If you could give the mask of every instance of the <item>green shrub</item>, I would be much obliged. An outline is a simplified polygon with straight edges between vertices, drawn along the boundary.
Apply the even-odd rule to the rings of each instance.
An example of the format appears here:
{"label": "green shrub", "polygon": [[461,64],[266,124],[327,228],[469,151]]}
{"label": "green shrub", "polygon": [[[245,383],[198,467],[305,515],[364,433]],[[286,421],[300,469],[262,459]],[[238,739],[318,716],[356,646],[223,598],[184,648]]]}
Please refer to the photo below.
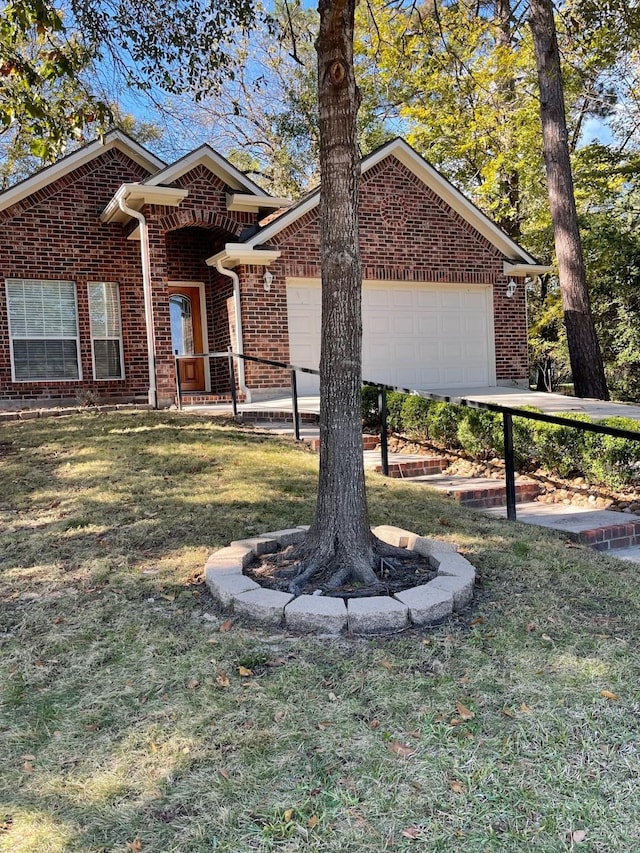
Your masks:
{"label": "green shrub", "polygon": [[475,409],[467,409],[458,425],[457,434],[458,441],[464,450],[475,458],[484,459],[489,459],[502,454],[503,442],[503,420],[501,415],[490,411]]}
{"label": "green shrub", "polygon": [[[585,432],[571,427],[536,421],[533,433],[534,439],[535,455],[539,463],[550,472],[565,477],[575,474],[586,474],[585,453]],[[590,417],[580,414],[567,414],[563,417],[576,421],[589,422]]]}
{"label": "green shrub", "polygon": [[461,407],[443,402],[434,402],[429,408],[427,416],[427,430],[429,438],[450,447],[459,447],[458,436],[457,438],[458,424],[464,413]]}
{"label": "green shrub", "polygon": [[414,395],[405,395],[402,407],[401,414],[404,431],[413,436],[421,438],[426,438],[428,434],[427,420],[429,411],[432,405],[432,401],[428,399]]}
{"label": "green shrub", "polygon": [[[535,446],[535,438],[536,422],[527,418],[513,417],[512,421],[513,425],[514,462],[517,471],[527,467],[533,462],[536,457]],[[523,409],[534,412],[540,412],[541,410],[535,407],[524,406]]]}
{"label": "green shrub", "polygon": [[387,418],[388,430],[395,433],[399,433],[404,432],[405,428],[402,412],[406,395],[400,392],[394,391],[387,393]]}
{"label": "green shrub", "polygon": [[378,430],[380,427],[380,421],[378,401],[378,388],[370,385],[364,385],[362,388],[362,416],[363,428],[369,430]]}
{"label": "green shrub", "polygon": [[[640,482],[640,442],[597,433],[585,433],[585,472],[590,480],[603,484],[615,489]],[[597,422],[616,428],[638,431],[638,423],[628,418],[612,417]]]}

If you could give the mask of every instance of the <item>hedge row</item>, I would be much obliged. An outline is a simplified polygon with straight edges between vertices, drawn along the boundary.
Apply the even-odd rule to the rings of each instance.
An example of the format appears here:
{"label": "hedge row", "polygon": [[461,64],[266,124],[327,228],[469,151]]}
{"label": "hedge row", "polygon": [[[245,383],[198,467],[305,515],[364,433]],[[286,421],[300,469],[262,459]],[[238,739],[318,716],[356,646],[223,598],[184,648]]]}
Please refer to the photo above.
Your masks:
{"label": "hedge row", "polygon": [[[562,477],[583,476],[589,483],[605,485],[615,489],[640,483],[640,442],[603,435],[572,428],[515,417],[513,423],[515,465],[519,470],[539,466]],[[390,431],[432,441],[450,448],[460,448],[477,459],[504,458],[502,415],[496,413],[428,400],[417,396],[391,392],[387,394],[388,426]],[[376,428],[379,424],[377,389],[365,386],[363,390],[363,421],[366,428]],[[597,422],[618,428],[638,431],[638,422],[628,418],[611,417]],[[590,421],[586,415],[567,414],[565,418],[578,421]],[[531,407],[530,411],[541,411]]]}

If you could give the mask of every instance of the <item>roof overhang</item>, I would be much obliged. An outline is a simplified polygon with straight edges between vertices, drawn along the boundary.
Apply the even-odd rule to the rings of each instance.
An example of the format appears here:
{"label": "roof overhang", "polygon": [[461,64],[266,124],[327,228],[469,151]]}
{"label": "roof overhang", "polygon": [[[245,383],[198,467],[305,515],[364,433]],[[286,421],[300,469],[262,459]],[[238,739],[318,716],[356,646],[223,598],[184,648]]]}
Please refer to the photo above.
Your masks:
{"label": "roof overhang", "polygon": [[237,212],[253,212],[264,209],[277,210],[290,207],[293,203],[290,199],[267,196],[258,196],[250,194],[240,193],[227,193],[227,210]]}
{"label": "roof overhang", "polygon": [[226,268],[233,268],[240,265],[249,265],[268,266],[281,256],[281,251],[273,249],[255,248],[243,244],[235,243],[227,243],[224,249],[206,260],[207,265],[215,267],[220,263]]}
{"label": "roof overhang", "polygon": [[88,163],[105,152],[115,148],[123,153],[151,174],[165,167],[165,163],[120,131],[114,130],[109,132],[102,138],[75,150],[56,162],[10,188],[0,195],[0,211],[5,209],[49,185],[74,170]]}
{"label": "roof overhang", "polygon": [[137,183],[126,183],[121,185],[100,215],[100,220],[104,223],[127,223],[132,216],[120,208],[120,200],[124,201],[127,207],[140,211],[146,203],[174,207],[178,206],[188,194],[188,190],[173,187],[153,186]]}
{"label": "roof overhang", "polygon": [[552,269],[552,266],[548,265],[533,263],[533,264],[505,262],[503,267],[505,275],[520,277],[534,277],[549,273]]}
{"label": "roof overhang", "polygon": [[258,196],[262,198],[270,198],[260,187],[209,146],[206,143],[165,168],[150,176],[144,183],[148,186],[173,183],[198,166],[203,166],[215,175],[231,190]]}

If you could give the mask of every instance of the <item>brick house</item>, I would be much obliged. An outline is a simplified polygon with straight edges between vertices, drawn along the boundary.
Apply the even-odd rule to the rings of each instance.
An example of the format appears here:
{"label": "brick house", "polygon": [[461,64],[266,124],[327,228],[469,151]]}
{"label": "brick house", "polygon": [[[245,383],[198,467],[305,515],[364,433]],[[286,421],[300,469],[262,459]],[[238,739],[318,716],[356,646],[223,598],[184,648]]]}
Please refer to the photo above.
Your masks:
{"label": "brick house", "polygon": [[[18,407],[74,401],[90,394],[101,400],[140,400],[164,407],[175,399],[177,350],[182,390],[193,399],[212,399],[229,391],[226,360],[187,357],[198,353],[234,351],[315,368],[319,358],[320,294],[318,192],[311,193],[295,204],[270,196],[206,145],[169,166],[122,133],[113,130],[100,141],[89,144],[0,195],[0,407]],[[547,271],[438,174],[402,140],[392,141],[365,158],[362,165],[361,232],[363,271],[364,378],[412,388],[467,388],[528,382],[525,279]],[[287,371],[239,360],[236,380],[246,399],[259,399],[289,386]],[[301,391],[315,392],[316,378],[300,373]]]}

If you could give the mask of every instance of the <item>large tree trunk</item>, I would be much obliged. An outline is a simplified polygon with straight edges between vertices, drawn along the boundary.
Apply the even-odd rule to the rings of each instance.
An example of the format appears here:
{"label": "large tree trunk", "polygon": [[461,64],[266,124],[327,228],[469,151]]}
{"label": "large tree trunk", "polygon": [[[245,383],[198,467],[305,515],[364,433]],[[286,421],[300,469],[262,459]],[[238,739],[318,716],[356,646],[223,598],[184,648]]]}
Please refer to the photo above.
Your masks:
{"label": "large tree trunk", "polygon": [[360,170],[356,131],[356,116],[360,100],[353,69],[353,35],[355,0],[319,0],[320,25],[317,43],[321,184],[320,207],[322,290],[322,332],[320,374],[320,464],[319,487],[315,517],[301,550],[302,561],[301,572],[290,586],[296,592],[317,570],[329,568],[335,572],[330,585],[337,586],[350,577],[367,585],[376,585],[377,579],[373,571],[375,541],[370,528],[366,502],[362,442],[361,403],[361,344],[362,340],[361,297],[362,278],[358,229],[358,191]]}
{"label": "large tree trunk", "polygon": [[549,197],[568,345],[575,392],[577,396],[609,399],[601,354],[591,312],[576,209],[568,142],[560,59],[552,4],[551,0],[530,0],[530,24],[533,37],[539,84],[544,153]]}

